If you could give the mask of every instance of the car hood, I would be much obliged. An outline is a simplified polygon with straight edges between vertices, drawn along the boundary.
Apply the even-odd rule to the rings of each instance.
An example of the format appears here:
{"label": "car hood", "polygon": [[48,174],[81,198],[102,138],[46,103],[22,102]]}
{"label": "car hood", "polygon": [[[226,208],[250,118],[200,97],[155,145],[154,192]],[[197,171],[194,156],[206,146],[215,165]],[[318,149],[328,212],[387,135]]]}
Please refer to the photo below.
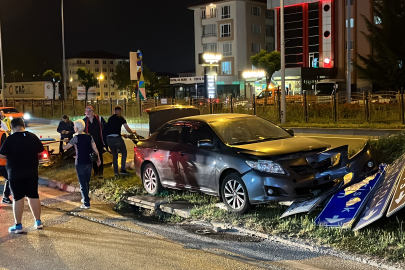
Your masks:
{"label": "car hood", "polygon": [[326,148],[330,147],[330,145],[314,139],[299,137],[292,137],[292,138],[276,140],[250,144],[234,146],[234,150],[238,152],[258,156],[277,156],[290,154],[300,152],[310,151],[312,150]]}

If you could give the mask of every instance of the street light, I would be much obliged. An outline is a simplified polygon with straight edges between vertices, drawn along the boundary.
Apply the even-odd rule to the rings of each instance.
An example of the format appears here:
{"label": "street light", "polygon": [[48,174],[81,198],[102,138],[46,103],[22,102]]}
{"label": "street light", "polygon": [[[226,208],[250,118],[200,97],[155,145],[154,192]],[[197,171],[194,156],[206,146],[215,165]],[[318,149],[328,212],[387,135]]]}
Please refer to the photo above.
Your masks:
{"label": "street light", "polygon": [[98,77],[97,76],[97,80],[99,80],[100,90],[100,96],[101,96],[105,97],[104,96],[102,93],[102,82],[101,82],[104,78],[103,74],[99,74],[101,75]]}
{"label": "street light", "polygon": [[65,47],[64,30],[64,11],[63,6],[64,8],[64,4],[63,0],[61,0],[61,11],[62,29],[62,38],[63,56],[63,70],[64,88],[64,100],[68,99],[67,98],[67,86],[66,88],[67,81],[66,66],[65,51]]}
{"label": "street light", "polygon": [[285,79],[285,54],[284,25],[284,0],[280,0],[280,27],[281,27],[280,31],[281,59],[281,123],[284,124],[286,123],[286,100]]}

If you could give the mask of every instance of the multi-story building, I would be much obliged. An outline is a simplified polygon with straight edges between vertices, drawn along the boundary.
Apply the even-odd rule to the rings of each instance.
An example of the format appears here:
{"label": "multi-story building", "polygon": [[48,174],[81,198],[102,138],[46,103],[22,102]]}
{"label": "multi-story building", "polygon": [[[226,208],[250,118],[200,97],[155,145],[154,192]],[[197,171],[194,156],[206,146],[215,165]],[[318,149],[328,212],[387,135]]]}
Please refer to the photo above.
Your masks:
{"label": "multi-story building", "polygon": [[89,99],[107,99],[111,98],[116,99],[122,99],[127,97],[126,91],[117,89],[117,86],[113,80],[113,75],[117,65],[123,64],[125,62],[129,62],[129,58],[122,56],[105,52],[82,52],[76,56],[68,59],[67,62],[67,70],[69,78],[69,85],[72,89],[75,98],[83,99],[81,91],[77,90],[81,88],[81,84],[76,73],[79,68],[85,68],[91,70],[99,81],[96,87],[95,87],[89,91]]}
{"label": "multi-story building", "polygon": [[[361,32],[367,32],[366,24],[362,18],[364,16],[373,22],[373,0],[284,0],[285,26],[286,84],[290,94],[300,94],[305,90],[310,91],[314,82],[324,79],[346,81],[347,62],[347,47],[351,50],[351,62],[357,61],[358,54],[365,55],[372,53],[371,47]],[[276,50],[280,50],[280,0],[267,0],[267,8],[275,11],[275,22]],[[352,70],[352,91],[368,91],[372,86],[365,80],[360,78],[357,70]],[[281,72],[277,72],[273,77],[278,84],[281,80]],[[349,23],[347,19],[348,1],[351,6],[351,13]],[[347,34],[348,24],[351,28],[351,40],[347,42]]]}
{"label": "multi-story building", "polygon": [[[216,70],[216,77],[217,91],[216,96],[220,96],[232,94],[239,95],[247,95],[244,82],[240,75],[243,71],[252,69],[252,65],[250,61],[250,57],[258,53],[262,49],[273,51],[275,48],[275,35],[274,12],[271,10],[267,11],[266,0],[228,0],[214,1],[203,1],[188,8],[194,11],[195,39],[196,77],[204,76],[209,68],[199,64],[199,55],[202,53],[217,53],[222,54],[222,60]],[[208,97],[207,93],[204,94]]]}

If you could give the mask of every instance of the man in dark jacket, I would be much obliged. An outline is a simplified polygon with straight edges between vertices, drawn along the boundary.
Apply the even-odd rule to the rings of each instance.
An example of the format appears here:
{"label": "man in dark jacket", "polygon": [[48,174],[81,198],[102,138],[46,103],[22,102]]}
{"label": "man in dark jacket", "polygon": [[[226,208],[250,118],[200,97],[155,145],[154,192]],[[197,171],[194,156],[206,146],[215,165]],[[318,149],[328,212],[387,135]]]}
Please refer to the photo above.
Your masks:
{"label": "man in dark jacket", "polygon": [[95,161],[93,164],[94,175],[99,177],[101,180],[103,177],[103,154],[104,150],[103,129],[106,122],[103,117],[94,114],[94,108],[91,106],[87,106],[85,110],[86,117],[83,120],[86,126],[85,132],[91,135],[97,147],[99,155],[100,153],[101,164],[99,167]]}
{"label": "man in dark jacket", "polygon": [[57,127],[57,132],[61,134],[61,138],[60,147],[59,149],[61,154],[62,153],[64,152],[63,147],[63,143],[64,139],[72,140],[70,139],[72,139],[75,132],[73,122],[69,120],[69,116],[65,115],[63,115],[62,120],[59,124],[58,129]]}

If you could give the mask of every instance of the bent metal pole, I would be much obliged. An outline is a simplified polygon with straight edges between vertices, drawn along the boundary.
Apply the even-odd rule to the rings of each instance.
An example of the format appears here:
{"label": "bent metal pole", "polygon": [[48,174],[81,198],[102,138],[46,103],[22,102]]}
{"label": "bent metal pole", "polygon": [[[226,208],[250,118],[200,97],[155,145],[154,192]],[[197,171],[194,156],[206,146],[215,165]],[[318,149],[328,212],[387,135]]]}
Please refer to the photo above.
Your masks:
{"label": "bent metal pole", "polygon": [[284,0],[280,0],[280,26],[281,28],[280,32],[281,58],[281,123],[284,124],[286,123],[286,99],[285,78],[285,49],[284,28]]}

